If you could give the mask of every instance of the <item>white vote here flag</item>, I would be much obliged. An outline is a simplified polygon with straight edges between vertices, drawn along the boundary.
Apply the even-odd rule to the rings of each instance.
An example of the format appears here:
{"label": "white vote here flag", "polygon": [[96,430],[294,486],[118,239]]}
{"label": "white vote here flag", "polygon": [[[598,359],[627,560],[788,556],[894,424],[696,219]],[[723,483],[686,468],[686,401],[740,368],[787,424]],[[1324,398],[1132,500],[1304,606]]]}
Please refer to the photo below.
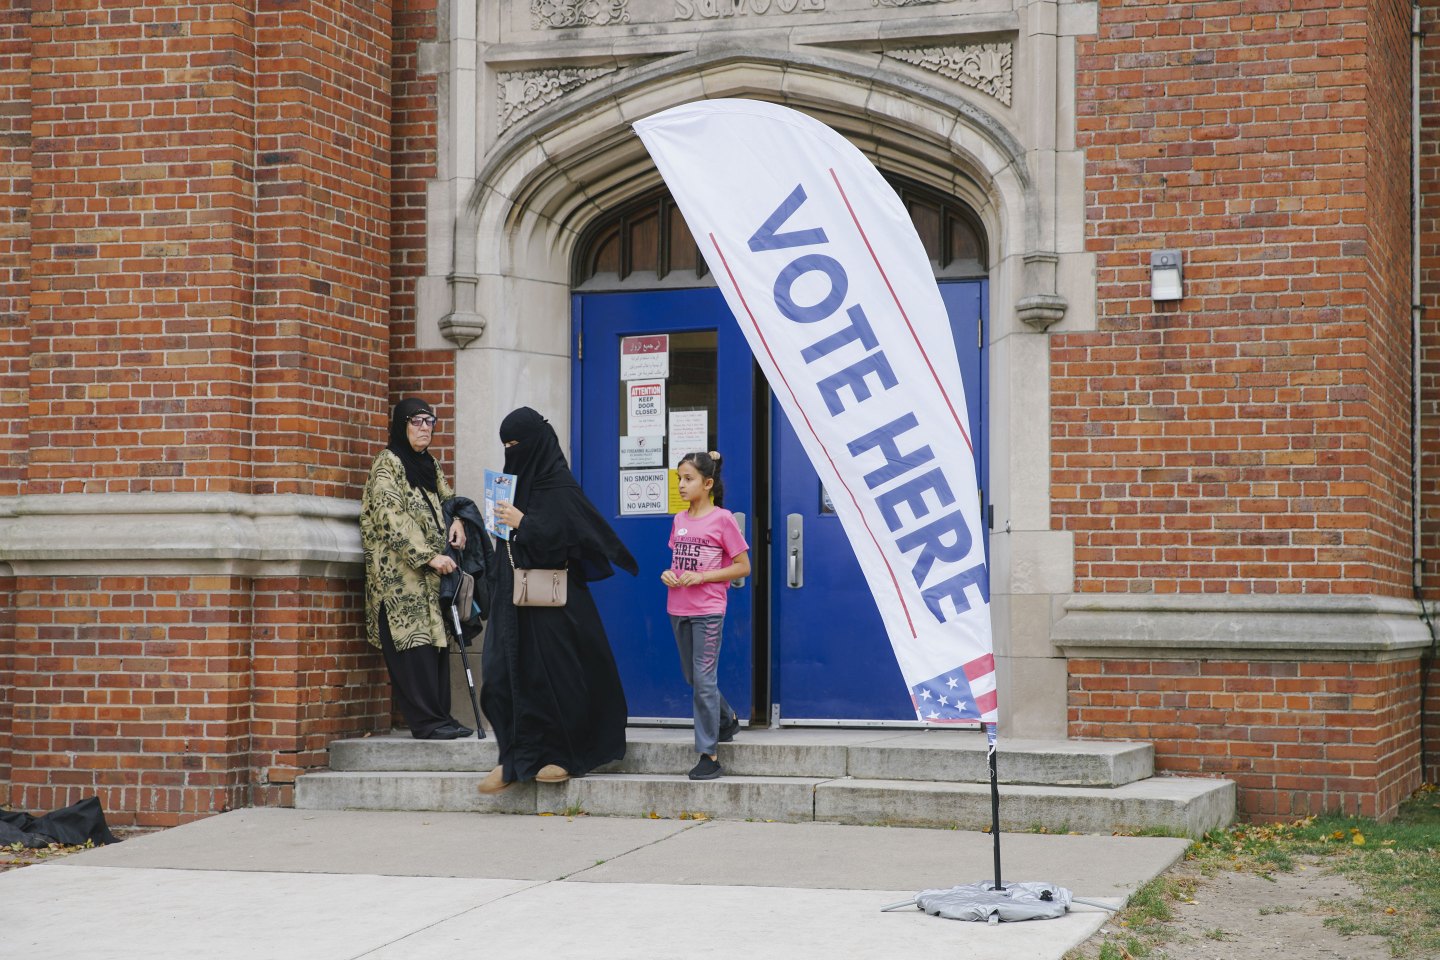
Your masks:
{"label": "white vote here flag", "polygon": [[995,719],[996,705],[988,578],[969,423],[952,330],[926,254],[903,203],[863,154],[829,127],[794,110],[758,101],[723,99],[682,105],[634,124],[689,225],[729,305],[832,500],[879,608],[919,718],[934,723]]}

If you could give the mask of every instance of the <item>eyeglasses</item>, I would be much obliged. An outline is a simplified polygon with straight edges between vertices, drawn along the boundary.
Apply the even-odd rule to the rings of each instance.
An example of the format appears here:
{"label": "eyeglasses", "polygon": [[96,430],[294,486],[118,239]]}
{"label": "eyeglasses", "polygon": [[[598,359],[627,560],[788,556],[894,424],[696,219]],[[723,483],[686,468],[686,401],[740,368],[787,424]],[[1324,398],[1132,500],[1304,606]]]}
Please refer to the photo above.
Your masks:
{"label": "eyeglasses", "polygon": [[417,428],[433,428],[437,422],[436,418],[432,416],[420,414],[408,418],[408,423]]}

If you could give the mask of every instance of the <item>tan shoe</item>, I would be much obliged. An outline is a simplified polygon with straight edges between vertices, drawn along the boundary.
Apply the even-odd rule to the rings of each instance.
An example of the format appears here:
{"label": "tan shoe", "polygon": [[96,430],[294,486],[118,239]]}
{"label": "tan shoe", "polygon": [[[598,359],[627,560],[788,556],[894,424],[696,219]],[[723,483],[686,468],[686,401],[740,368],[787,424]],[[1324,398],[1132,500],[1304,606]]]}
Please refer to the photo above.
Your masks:
{"label": "tan shoe", "polygon": [[479,793],[487,795],[499,793],[512,784],[503,779],[503,766],[496,766],[482,781],[478,787]]}
{"label": "tan shoe", "polygon": [[570,775],[564,768],[554,764],[548,764],[540,769],[536,776],[536,781],[547,783],[560,783],[569,779]]}

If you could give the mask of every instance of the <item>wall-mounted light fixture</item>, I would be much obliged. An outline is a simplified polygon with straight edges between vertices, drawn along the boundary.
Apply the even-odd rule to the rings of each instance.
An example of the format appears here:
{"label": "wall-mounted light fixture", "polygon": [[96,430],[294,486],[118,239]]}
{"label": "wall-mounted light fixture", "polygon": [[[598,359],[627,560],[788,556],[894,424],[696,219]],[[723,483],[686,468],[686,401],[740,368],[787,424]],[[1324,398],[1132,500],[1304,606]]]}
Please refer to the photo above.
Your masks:
{"label": "wall-mounted light fixture", "polygon": [[1182,268],[1181,252],[1177,250],[1151,251],[1151,299],[1155,301],[1175,301],[1183,298]]}

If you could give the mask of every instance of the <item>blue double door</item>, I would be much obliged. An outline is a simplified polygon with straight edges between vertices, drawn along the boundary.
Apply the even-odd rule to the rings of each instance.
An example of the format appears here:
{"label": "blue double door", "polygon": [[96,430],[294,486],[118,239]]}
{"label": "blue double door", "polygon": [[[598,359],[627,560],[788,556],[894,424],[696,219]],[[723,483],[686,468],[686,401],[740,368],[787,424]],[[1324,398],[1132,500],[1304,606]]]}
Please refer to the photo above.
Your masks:
{"label": "blue double door", "polygon": [[[671,562],[667,544],[675,502],[667,487],[661,512],[653,481],[673,470],[686,443],[722,452],[726,507],[740,516],[751,550],[752,576],[730,590],[720,663],[720,688],[742,717],[783,722],[914,721],[914,711],[873,600],[843,529],[788,420],[771,397],[742,334],[717,288],[576,295],[573,300],[572,451],[577,478],[640,563],[639,577],[619,575],[593,586],[635,721],[690,718],[690,691],[681,674],[659,574]],[[940,283],[960,355],[982,492],[985,487],[984,366],[980,329],[987,306],[986,282],[981,280]],[[654,402],[661,402],[662,434],[656,432]]]}

